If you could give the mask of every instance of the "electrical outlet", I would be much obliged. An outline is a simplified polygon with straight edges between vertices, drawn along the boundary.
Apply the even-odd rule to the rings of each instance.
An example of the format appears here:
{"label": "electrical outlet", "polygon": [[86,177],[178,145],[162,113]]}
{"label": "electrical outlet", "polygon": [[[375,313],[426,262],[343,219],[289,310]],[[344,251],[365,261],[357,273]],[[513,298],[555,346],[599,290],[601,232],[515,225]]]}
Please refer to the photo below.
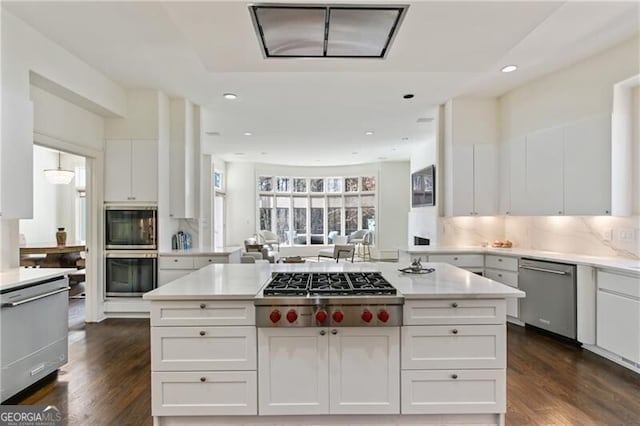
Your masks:
{"label": "electrical outlet", "polygon": [[609,228],[602,231],[602,237],[604,241],[612,241],[613,237],[613,229]]}
{"label": "electrical outlet", "polygon": [[630,228],[623,228],[625,229],[620,229],[618,233],[618,237],[620,241],[630,241],[634,239],[635,235],[634,230]]}

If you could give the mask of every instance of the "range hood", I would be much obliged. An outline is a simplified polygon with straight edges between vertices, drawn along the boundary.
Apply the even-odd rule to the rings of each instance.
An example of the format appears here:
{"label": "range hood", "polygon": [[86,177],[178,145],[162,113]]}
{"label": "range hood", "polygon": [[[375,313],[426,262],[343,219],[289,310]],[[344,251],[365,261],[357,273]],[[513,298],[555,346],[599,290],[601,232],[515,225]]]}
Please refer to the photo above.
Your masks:
{"label": "range hood", "polygon": [[263,54],[267,58],[385,58],[409,5],[333,5],[277,4],[266,3],[249,5],[250,11]]}

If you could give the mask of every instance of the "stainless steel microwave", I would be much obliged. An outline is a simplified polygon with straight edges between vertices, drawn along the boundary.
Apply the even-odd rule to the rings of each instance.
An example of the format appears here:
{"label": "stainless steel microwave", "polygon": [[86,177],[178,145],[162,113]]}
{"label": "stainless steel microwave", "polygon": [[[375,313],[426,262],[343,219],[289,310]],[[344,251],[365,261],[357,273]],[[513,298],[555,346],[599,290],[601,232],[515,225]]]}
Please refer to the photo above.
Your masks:
{"label": "stainless steel microwave", "polygon": [[105,249],[110,250],[157,250],[157,206],[135,206],[107,205],[105,208]]}

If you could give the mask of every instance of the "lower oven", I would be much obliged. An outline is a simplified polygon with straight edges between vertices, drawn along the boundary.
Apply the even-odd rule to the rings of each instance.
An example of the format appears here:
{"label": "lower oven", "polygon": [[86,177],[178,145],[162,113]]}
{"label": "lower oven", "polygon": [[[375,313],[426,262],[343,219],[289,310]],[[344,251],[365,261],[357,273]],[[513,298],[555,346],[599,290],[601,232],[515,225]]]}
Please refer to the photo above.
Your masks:
{"label": "lower oven", "polygon": [[109,297],[134,297],[141,296],[145,293],[154,289],[157,287],[157,263],[158,257],[157,252],[129,252],[119,251],[117,252],[107,252],[105,256],[105,273],[106,277],[105,282],[105,294]]}

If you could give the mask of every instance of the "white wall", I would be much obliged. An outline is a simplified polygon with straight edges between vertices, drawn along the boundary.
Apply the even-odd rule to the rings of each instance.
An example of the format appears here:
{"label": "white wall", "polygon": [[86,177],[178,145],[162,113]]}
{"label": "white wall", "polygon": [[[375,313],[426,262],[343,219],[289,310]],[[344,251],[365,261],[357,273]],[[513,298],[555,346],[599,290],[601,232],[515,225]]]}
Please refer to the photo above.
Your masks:
{"label": "white wall", "polygon": [[636,86],[632,91],[632,147],[633,155],[632,178],[632,187],[634,187],[632,204],[634,214],[640,215],[640,86]]}
{"label": "white wall", "polygon": [[159,96],[157,90],[145,89],[127,89],[126,94],[126,107],[127,115],[121,118],[109,118],[105,120],[105,139],[158,139],[160,126],[159,107]]}
{"label": "white wall", "polygon": [[379,165],[378,194],[377,224],[376,228],[377,238],[374,250],[373,257],[382,259],[397,258],[397,250],[407,248],[408,218],[408,213],[410,209],[410,186],[406,183],[410,182],[410,162],[384,162]]}
{"label": "white wall", "polygon": [[256,232],[256,184],[255,180],[256,172],[256,165],[253,163],[229,162],[227,165],[227,191],[226,200],[227,204],[226,239],[226,244],[230,246],[242,246],[245,239],[254,236]]}

